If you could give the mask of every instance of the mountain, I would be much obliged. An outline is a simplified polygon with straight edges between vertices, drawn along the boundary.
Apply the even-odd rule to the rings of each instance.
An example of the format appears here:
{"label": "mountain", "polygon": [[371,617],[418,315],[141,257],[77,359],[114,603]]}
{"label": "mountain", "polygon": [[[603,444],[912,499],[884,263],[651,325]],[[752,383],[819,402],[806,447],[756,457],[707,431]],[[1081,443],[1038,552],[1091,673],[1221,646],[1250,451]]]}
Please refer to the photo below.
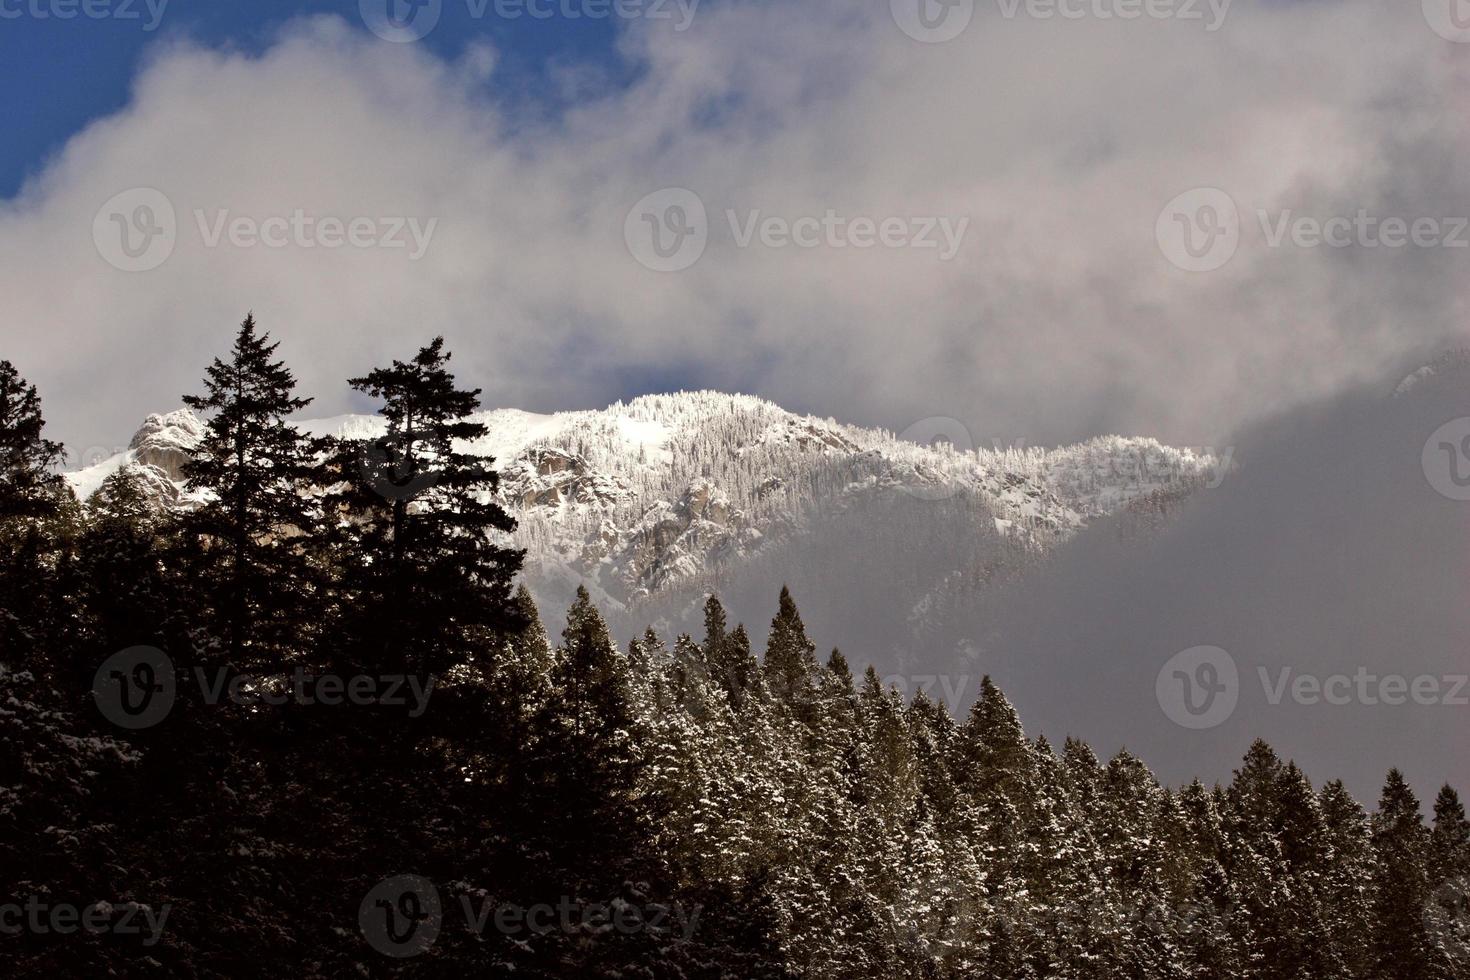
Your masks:
{"label": "mountain", "polygon": [[[859,595],[880,578],[899,617],[916,629],[932,628],[938,610],[1002,567],[1013,568],[1075,534],[1090,522],[1156,495],[1182,493],[1213,479],[1221,465],[1210,454],[1166,447],[1151,439],[1108,437],[1061,449],[1007,448],[966,450],[947,443],[923,446],[882,431],[794,414],[757,397],[704,391],[645,396],[601,410],[537,415],[507,408],[479,414],[489,434],[460,448],[492,459],[502,478],[500,496],[520,524],[514,540],[528,551],[526,578],[545,609],[564,608],[576,586],[585,582],[617,626],[637,630],[651,620],[682,623],[709,589],[773,591],[798,560],[815,569],[825,583]],[[185,408],[147,418],[125,452],[66,476],[83,499],[117,466],[141,467],[161,507],[188,507],[191,502],[180,481],[180,466],[202,433],[201,421]],[[369,439],[385,431],[380,417],[351,415],[297,423],[309,434]],[[838,543],[854,531],[871,543],[882,537],[885,568],[871,574]],[[811,614],[824,618],[820,600]]]}

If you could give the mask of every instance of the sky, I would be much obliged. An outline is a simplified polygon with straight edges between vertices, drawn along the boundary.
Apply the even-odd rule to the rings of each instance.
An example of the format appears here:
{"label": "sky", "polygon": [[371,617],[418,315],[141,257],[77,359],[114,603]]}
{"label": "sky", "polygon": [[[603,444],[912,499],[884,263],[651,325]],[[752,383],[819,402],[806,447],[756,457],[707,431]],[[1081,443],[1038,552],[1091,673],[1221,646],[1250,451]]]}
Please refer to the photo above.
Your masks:
{"label": "sky", "polygon": [[343,380],[445,334],[462,378],[483,388],[486,406],[587,409],[648,391],[709,387],[764,395],[790,409],[903,431],[924,418],[959,418],[979,443],[1057,444],[1111,431],[1216,447],[1243,427],[1360,384],[1461,341],[1470,181],[1464,159],[1470,33],[1453,25],[1449,0],[1410,4],[1261,0],[984,0],[879,2],[716,0],[394,0],[395,27],[385,0],[221,4],[184,0],[0,0],[0,70],[8,87],[0,161],[0,289],[6,297],[0,352],[40,387],[51,429],[82,460],[123,447],[146,413],[176,408],[249,310],[279,341],[318,417],[359,409]]}

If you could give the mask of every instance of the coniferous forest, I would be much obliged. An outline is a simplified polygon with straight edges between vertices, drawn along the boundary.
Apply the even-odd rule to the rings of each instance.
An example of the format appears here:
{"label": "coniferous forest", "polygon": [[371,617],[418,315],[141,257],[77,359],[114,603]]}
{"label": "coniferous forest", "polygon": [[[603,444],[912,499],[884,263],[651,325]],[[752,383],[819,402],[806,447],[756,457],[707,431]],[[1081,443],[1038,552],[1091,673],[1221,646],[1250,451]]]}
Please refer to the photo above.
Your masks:
{"label": "coniferous forest", "polygon": [[538,610],[516,577],[523,557],[505,543],[514,521],[494,500],[495,467],[454,447],[478,435],[479,392],[458,385],[442,340],[349,382],[387,421],[382,439],[309,439],[287,421],[310,403],[250,317],[186,401],[208,424],[185,472],[192,507],[158,509],[135,472],[121,468],[84,502],[57,476],[63,448],[46,438],[40,395],[8,361],[0,365],[0,973],[13,977],[416,976],[750,980],[767,978],[1413,980],[1470,978],[1470,824],[1452,787],[1422,802],[1396,771],[1367,808],[1338,782],[1317,782],[1264,742],[1251,746],[1228,785],[1161,786],[1142,759],[1029,735],[1005,695],[989,681],[963,718],[921,693],[908,702],[838,650],[821,656],[782,584],[769,628],[746,631],[710,596],[702,635],[615,641],[584,589],[570,610]]}

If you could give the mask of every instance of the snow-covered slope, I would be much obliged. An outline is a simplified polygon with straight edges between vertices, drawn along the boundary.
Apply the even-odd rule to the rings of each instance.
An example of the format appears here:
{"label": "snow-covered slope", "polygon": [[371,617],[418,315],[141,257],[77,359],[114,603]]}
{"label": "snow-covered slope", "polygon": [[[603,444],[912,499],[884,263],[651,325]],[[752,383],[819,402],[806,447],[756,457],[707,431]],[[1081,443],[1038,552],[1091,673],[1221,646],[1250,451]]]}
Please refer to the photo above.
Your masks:
{"label": "snow-covered slope", "polygon": [[[1043,550],[1084,526],[1088,520],[1158,490],[1174,490],[1209,477],[1217,462],[1212,457],[1162,446],[1153,440],[1109,437],[1062,449],[957,450],[948,445],[920,446],[889,433],[793,414],[760,398],[703,391],[645,396],[601,410],[538,415],[504,408],[475,416],[490,431],[462,449],[492,458],[502,478],[501,497],[520,522],[515,541],[528,550],[527,578],[556,594],[585,581],[605,604],[625,610],[653,597],[700,590],[757,556],[812,532],[826,518],[874,500],[906,496],[924,504],[964,498],[976,532],[994,532]],[[200,421],[185,409],[148,417],[127,452],[67,476],[80,497],[89,494],[117,467],[131,463],[145,468],[164,505],[188,505],[179,482],[179,464],[203,431]],[[342,416],[298,423],[309,434],[369,439],[383,432],[383,421],[376,416]]]}

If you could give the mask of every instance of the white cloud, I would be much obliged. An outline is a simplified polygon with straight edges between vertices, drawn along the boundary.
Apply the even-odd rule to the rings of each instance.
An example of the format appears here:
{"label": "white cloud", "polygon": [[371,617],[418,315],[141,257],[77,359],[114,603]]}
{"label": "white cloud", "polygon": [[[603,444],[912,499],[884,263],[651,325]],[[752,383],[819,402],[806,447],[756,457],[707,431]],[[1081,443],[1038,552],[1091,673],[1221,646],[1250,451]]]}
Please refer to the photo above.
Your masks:
{"label": "white cloud", "polygon": [[[1218,32],[1192,21],[1036,20],[981,2],[967,31],[947,44],[919,44],[897,28],[885,4],[801,3],[704,5],[686,32],[644,20],[624,25],[623,52],[645,68],[638,80],[542,125],[508,127],[496,95],[495,52],[477,43],[451,64],[418,45],[385,44],[357,24],[331,18],[295,22],[259,58],[177,45],[156,51],[125,110],[87,128],[0,213],[0,286],[7,298],[3,352],[43,388],[49,418],[74,448],[126,439],[143,413],[175,406],[248,308],[275,334],[322,416],[349,408],[344,379],[444,332],[464,378],[485,388],[487,403],[539,409],[601,405],[651,376],[753,391],[795,407],[900,429],[927,415],[964,419],[979,439],[1055,441],[1107,430],[1154,433],[1176,442],[1211,443],[1244,420],[1365,377],[1459,330],[1464,253],[1448,249],[1268,249],[1255,212],[1440,217],[1467,211],[1464,48],[1436,36],[1416,9],[1355,0],[1332,4],[1237,0]],[[736,247],[724,212],[782,217],[969,218],[969,230],[952,262],[927,249]],[[289,218],[298,209],[316,217],[438,220],[426,254],[414,262],[410,249],[204,246],[195,217]],[[1191,275],[1169,264],[1153,238],[1161,207],[1199,185],[1226,189],[1245,217],[1238,254],[1218,272]],[[629,207],[664,186],[695,190],[710,213],[709,248],[681,273],[653,273],[631,258],[622,237]],[[149,272],[121,273],[101,258],[91,236],[98,207],[134,186],[163,191],[178,214],[178,239],[166,262]]]}

